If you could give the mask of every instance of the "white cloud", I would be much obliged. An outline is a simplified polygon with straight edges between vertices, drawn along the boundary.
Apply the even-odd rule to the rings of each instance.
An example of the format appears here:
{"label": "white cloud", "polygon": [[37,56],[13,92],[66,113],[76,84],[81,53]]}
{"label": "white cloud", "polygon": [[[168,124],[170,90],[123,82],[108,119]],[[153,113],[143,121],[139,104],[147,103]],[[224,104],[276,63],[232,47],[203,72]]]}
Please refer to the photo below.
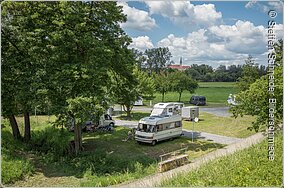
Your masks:
{"label": "white cloud", "polygon": [[[189,65],[195,63],[200,64],[204,63],[212,65],[214,68],[222,64],[226,65],[237,64],[242,64],[249,54],[250,54],[259,61],[257,63],[265,65],[267,60],[262,56],[267,50],[267,29],[261,25],[256,27],[253,23],[246,21],[242,21],[238,20],[234,25],[228,25],[212,26],[207,29],[202,29],[189,33],[184,37],[176,37],[175,35],[171,34],[158,42],[157,47],[168,47],[173,55],[173,59],[175,62],[179,62],[179,58],[183,57],[185,64]],[[282,36],[283,24],[275,25],[276,36]]]}
{"label": "white cloud", "polygon": [[245,6],[245,8],[251,8],[257,3],[256,0],[252,0],[254,1],[249,1]]}
{"label": "white cloud", "polygon": [[282,12],[283,10],[283,2],[279,1],[270,1],[272,2],[268,2],[268,4],[270,7],[278,12]]}
{"label": "white cloud", "polygon": [[154,46],[149,37],[147,36],[138,36],[140,37],[132,38],[132,42],[133,41],[129,46],[129,48],[135,48],[141,51],[144,51],[146,49],[153,48]]}
{"label": "white cloud", "polygon": [[217,12],[215,6],[216,5],[210,4],[194,5],[192,4],[188,1],[145,1],[149,8],[150,14],[158,14],[170,19],[171,21],[175,23],[192,29],[193,27],[198,28],[211,26],[216,24],[217,23],[221,22],[222,16],[221,12]]}
{"label": "white cloud", "polygon": [[257,53],[261,53],[266,50],[265,42],[266,42],[266,31],[264,27],[262,26],[254,26],[253,23],[246,21],[240,21],[240,20],[235,23],[236,24],[231,26],[227,25],[214,26],[209,28],[209,31],[213,34],[224,39],[226,48],[227,49],[233,52],[244,53],[250,53],[254,54]]}
{"label": "white cloud", "polygon": [[122,23],[121,26],[124,28],[129,28],[138,30],[143,31],[148,31],[152,29],[157,26],[155,20],[156,19],[151,18],[148,12],[131,7],[130,8],[126,2],[117,2],[118,5],[123,7],[123,13],[127,15],[127,21],[126,23]]}
{"label": "white cloud", "polygon": [[268,13],[268,11],[273,10],[274,10],[280,13],[281,12],[283,12],[283,3],[280,1],[274,1],[262,2],[258,2],[254,0],[253,1],[249,1],[245,6],[247,8],[255,8],[265,13]]}

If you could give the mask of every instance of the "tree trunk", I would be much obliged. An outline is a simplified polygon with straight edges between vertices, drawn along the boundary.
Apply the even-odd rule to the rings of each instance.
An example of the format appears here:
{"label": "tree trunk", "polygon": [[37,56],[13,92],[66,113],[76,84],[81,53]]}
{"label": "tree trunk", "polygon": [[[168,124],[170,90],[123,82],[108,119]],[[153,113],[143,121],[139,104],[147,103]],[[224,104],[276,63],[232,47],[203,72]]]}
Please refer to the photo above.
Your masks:
{"label": "tree trunk", "polygon": [[130,118],[131,118],[131,111],[132,109],[130,105],[126,105],[126,109],[127,117]]}
{"label": "tree trunk", "polygon": [[163,91],[162,96],[162,102],[164,102],[164,97],[165,93]]}
{"label": "tree trunk", "polygon": [[27,112],[24,112],[24,122],[25,126],[24,131],[24,139],[26,142],[30,141],[31,135],[30,120],[29,112],[25,111]]}
{"label": "tree trunk", "polygon": [[182,92],[179,92],[179,101],[180,103],[181,99]]}
{"label": "tree trunk", "polygon": [[8,117],[10,122],[10,126],[11,125],[14,138],[17,139],[21,140],[22,138],[20,134],[19,128],[16,120],[14,115],[9,115]]}
{"label": "tree trunk", "polygon": [[75,153],[77,156],[80,151],[81,151],[82,147],[82,142],[81,131],[81,127],[80,125],[75,123],[74,131],[74,135],[75,149]]}

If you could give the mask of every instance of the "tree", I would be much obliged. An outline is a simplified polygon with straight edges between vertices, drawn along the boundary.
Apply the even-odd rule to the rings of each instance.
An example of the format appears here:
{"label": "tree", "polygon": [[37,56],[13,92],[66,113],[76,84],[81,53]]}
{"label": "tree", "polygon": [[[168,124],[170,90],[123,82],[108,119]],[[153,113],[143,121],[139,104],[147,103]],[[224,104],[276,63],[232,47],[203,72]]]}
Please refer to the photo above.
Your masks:
{"label": "tree", "polygon": [[[128,73],[124,70],[128,70],[129,62],[122,61],[128,52],[127,46],[130,44],[131,40],[120,27],[120,23],[126,21],[126,16],[122,14],[122,7],[118,7],[115,2],[5,2],[3,5],[2,18],[4,22],[2,29],[2,39],[5,39],[3,62],[2,66],[6,72],[7,77],[2,84],[4,88],[2,95],[5,102],[3,107],[6,111],[7,116],[16,115],[22,112],[25,114],[27,137],[28,138],[29,123],[28,119],[31,108],[38,98],[39,90],[45,90],[47,98],[55,115],[60,116],[68,104],[68,99],[76,99],[76,97],[91,97],[95,95],[99,101],[103,101],[110,86],[111,77],[109,73],[113,72],[127,79]],[[10,92],[10,95],[4,95]]]}
{"label": "tree", "polygon": [[213,68],[211,66],[203,64],[202,65],[193,64],[190,68],[185,71],[187,75],[189,75],[194,79],[201,81],[205,81],[205,75],[209,73],[213,73]]}
{"label": "tree", "polygon": [[238,105],[230,107],[230,109],[235,117],[246,115],[256,116],[256,121],[252,125],[249,129],[254,129],[256,132],[263,128],[262,126],[266,124],[269,120],[269,98],[275,98],[277,103],[274,116],[275,122],[275,126],[282,122],[283,110],[283,65],[282,56],[283,44],[281,40],[275,44],[275,52],[276,56],[275,63],[274,80],[275,88],[274,95],[270,96],[268,89],[268,79],[269,75],[265,75],[258,79],[250,85],[248,89],[240,92],[236,97]]}
{"label": "tree", "polygon": [[171,88],[172,84],[170,80],[167,72],[161,72],[160,75],[156,74],[153,75],[155,84],[156,91],[162,94],[162,102],[164,102],[164,98],[165,94],[171,90]]}
{"label": "tree", "polygon": [[145,50],[145,55],[147,56],[147,60],[146,67],[149,72],[149,73],[151,76],[154,71],[156,74],[160,74],[160,72],[166,68],[169,63],[170,65],[170,59],[172,56],[170,50],[169,52],[169,48],[166,47],[162,48],[161,47],[157,48],[149,49]]}
{"label": "tree", "polygon": [[245,65],[243,67],[242,75],[238,80],[238,87],[239,87],[241,91],[243,91],[249,88],[250,84],[254,83],[259,77],[258,68],[256,63],[255,62],[255,61],[251,55],[249,55],[249,56],[245,61]]}
{"label": "tree", "polygon": [[82,138],[81,133],[82,125],[87,121],[93,120],[95,123],[103,113],[104,112],[104,108],[98,103],[100,103],[96,98],[90,97],[92,98],[82,97],[75,97],[77,98],[67,100],[68,105],[65,112],[67,114],[66,118],[72,118],[74,122],[74,134],[75,152],[76,156],[82,148]]}
{"label": "tree", "polygon": [[42,37],[41,32],[37,27],[38,22],[36,14],[39,12],[33,10],[44,11],[42,4],[34,2],[32,7],[32,3],[22,2],[4,2],[2,8],[2,26],[1,30],[2,38],[2,76],[6,77],[2,81],[2,96],[4,117],[9,117],[15,138],[19,133],[15,117],[19,112],[24,114],[25,125],[24,140],[29,142],[30,136],[30,127],[29,112],[35,102],[37,91],[42,85],[39,79],[38,79],[41,74],[42,63],[47,57],[43,47],[45,39]]}
{"label": "tree", "polygon": [[140,97],[142,97],[148,99],[152,99],[154,94],[154,82],[152,78],[148,76],[146,72],[141,71],[136,67],[135,66],[132,73],[132,77],[129,79],[124,79],[120,77],[115,76],[115,81],[113,84],[112,95],[114,96],[115,100],[118,104],[122,105],[124,110],[127,114],[127,117],[130,118],[134,102]]}
{"label": "tree", "polygon": [[139,50],[132,48],[131,50],[134,55],[135,61],[136,59],[136,64],[137,68],[141,71],[141,70],[146,68],[145,67],[146,58],[143,53],[144,52],[139,51]]}
{"label": "tree", "polygon": [[185,74],[184,72],[177,71],[175,72],[170,74],[169,77],[170,82],[171,80],[172,86],[172,91],[178,92],[179,93],[179,97],[178,101],[180,102],[181,98],[181,96],[184,90],[188,90],[190,93],[194,93],[195,89],[197,89],[198,85],[198,83],[190,77]]}

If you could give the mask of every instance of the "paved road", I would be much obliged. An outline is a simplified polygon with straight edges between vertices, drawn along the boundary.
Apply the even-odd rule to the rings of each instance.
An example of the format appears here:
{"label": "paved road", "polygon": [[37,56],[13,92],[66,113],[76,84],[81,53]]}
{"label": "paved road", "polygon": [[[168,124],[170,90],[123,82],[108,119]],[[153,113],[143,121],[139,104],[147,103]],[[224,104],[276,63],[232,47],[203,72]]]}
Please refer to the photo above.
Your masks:
{"label": "paved road", "polygon": [[[183,129],[184,138],[185,137],[192,139],[192,135],[194,139],[201,139],[209,141],[213,141],[213,142],[222,144],[226,144],[226,145],[238,142],[242,140],[242,139],[239,138],[229,137],[213,134],[204,132],[193,132],[190,130]],[[129,128],[136,128],[138,124],[138,122],[136,121],[116,120],[115,119],[115,123],[117,126],[121,126]]]}
{"label": "paved road", "polygon": [[[212,108],[200,107],[200,110],[201,112],[205,112],[213,114],[217,116],[226,117],[228,117],[232,115],[232,114],[228,112],[230,111],[228,111],[229,107],[220,107]],[[152,109],[153,108],[141,106],[135,106],[134,108],[133,106],[133,111],[146,112],[150,113]],[[119,106],[115,106],[114,109],[114,111],[120,111],[121,109],[121,107]]]}
{"label": "paved road", "polygon": [[138,121],[133,121],[119,120],[115,120],[115,125],[118,126],[122,126],[128,128],[133,128],[137,127],[138,123]]}

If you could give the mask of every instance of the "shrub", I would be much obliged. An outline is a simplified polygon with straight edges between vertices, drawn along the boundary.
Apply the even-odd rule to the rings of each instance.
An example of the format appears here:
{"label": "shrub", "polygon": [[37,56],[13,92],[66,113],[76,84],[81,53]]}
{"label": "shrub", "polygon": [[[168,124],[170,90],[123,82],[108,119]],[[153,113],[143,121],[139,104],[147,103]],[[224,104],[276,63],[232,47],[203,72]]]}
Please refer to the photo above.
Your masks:
{"label": "shrub", "polygon": [[30,145],[32,150],[35,150],[40,152],[45,155],[47,154],[52,157],[48,160],[57,160],[61,157],[66,156],[68,153],[69,145],[69,141],[73,138],[71,133],[70,133],[65,129],[61,129],[53,127],[48,127],[44,129],[32,132],[32,135]]}
{"label": "shrub", "polygon": [[6,184],[13,183],[18,180],[23,178],[24,176],[28,176],[33,174],[34,170],[34,167],[30,162],[23,158],[19,157],[10,159],[5,158],[3,159],[1,164],[2,170],[2,180],[3,184]]}

